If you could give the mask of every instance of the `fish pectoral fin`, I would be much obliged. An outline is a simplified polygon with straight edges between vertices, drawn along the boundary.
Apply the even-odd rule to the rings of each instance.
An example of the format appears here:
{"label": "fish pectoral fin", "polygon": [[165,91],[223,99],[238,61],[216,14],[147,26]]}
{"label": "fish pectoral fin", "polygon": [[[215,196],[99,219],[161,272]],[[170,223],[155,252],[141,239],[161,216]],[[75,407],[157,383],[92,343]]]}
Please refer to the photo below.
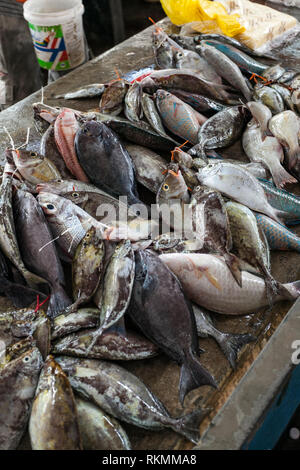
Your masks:
{"label": "fish pectoral fin", "polygon": [[215,277],[209,272],[209,268],[205,267],[207,268],[200,268],[202,271],[204,275],[211,284],[219,290],[222,290],[222,288],[221,286]]}

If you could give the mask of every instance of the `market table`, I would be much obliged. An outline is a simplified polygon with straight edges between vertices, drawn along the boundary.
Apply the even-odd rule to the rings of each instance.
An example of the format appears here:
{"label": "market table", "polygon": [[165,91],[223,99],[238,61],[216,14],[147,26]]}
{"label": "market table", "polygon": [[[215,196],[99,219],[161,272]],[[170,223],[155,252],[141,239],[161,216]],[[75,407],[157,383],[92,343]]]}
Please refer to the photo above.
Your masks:
{"label": "market table", "polygon": [[[178,400],[179,367],[162,354],[152,359],[122,364],[129,370],[134,373],[144,381],[166,406],[172,416],[177,416],[201,407],[209,410],[201,425],[202,438],[197,449],[235,449],[251,446],[253,435],[260,443],[258,429],[270,422],[274,432],[270,439],[270,448],[276,443],[282,429],[300,402],[300,394],[293,393],[286,406],[285,397],[290,397],[289,390],[299,383],[299,369],[292,362],[292,345],[296,340],[300,340],[300,304],[297,300],[292,309],[290,302],[279,302],[271,311],[264,310],[254,314],[243,316],[228,316],[215,314],[215,326],[225,332],[243,333],[248,332],[257,337],[257,341],[246,346],[243,350],[236,370],[232,371],[228,362],[213,339],[200,339],[201,348],[206,351],[201,356],[201,362],[214,376],[218,384],[218,390],[205,386],[191,392],[186,399],[184,410]],[[54,106],[67,106],[84,111],[96,108],[98,103],[96,99],[63,101],[53,97],[83,85],[95,82],[106,82],[116,77],[116,69],[121,75],[131,70],[135,70],[154,63],[151,45],[152,26],[127,40],[46,87],[44,91],[44,103]],[[6,133],[1,129],[4,125],[12,136],[17,146],[25,141],[28,127],[31,128],[30,139],[32,147],[38,147],[40,137],[35,129],[33,121],[32,104],[41,100],[41,92],[38,92],[0,113],[0,156],[3,164],[3,152],[9,141]],[[173,431],[151,432],[124,424],[134,449],[191,449],[195,446]],[[281,282],[290,282],[300,279],[299,254],[294,252],[272,252],[272,275]],[[281,409],[280,428],[275,429],[272,416],[278,407]],[[240,143],[225,151],[232,157],[241,156]],[[0,310],[4,311],[10,307],[9,301],[2,297],[0,301]],[[159,23],[169,31],[172,27],[167,19]],[[20,448],[28,448],[28,437],[25,438]],[[276,401],[282,390],[281,401]]]}

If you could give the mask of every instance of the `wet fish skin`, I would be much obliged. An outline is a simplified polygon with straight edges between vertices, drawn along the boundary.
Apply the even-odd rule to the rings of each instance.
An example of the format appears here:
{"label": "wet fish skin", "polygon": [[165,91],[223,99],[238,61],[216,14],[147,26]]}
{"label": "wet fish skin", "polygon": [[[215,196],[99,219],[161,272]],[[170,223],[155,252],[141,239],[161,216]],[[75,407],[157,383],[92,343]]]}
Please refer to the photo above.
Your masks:
{"label": "wet fish skin", "polygon": [[[180,285],[169,269],[162,263],[158,256],[149,250],[135,252],[135,278],[130,305],[127,313],[133,321],[148,339],[158,346],[166,355],[177,362],[181,367],[181,372],[179,390],[179,399],[182,404],[188,392],[205,384],[217,387],[214,378],[201,365],[196,359],[198,352],[198,347],[194,316],[190,306],[186,301]],[[164,297],[164,304],[160,302]]]}
{"label": "wet fish skin", "polygon": [[220,76],[225,79],[236,88],[242,92],[247,101],[251,101],[252,94],[247,83],[238,66],[222,52],[207,44],[201,42],[201,46],[198,46],[200,55],[206,59],[208,63],[212,65]]}
{"label": "wet fish skin", "polygon": [[156,153],[149,149],[138,145],[130,144],[126,144],[126,148],[134,164],[135,169],[135,173],[137,181],[151,191],[156,194],[164,178],[163,173],[167,168],[166,160]]}
{"label": "wet fish skin", "polygon": [[300,222],[300,198],[292,193],[281,189],[276,188],[272,183],[263,179],[259,179],[259,184],[263,187],[269,203],[276,209],[285,212],[284,220],[286,224],[294,224]]}
{"label": "wet fish skin", "polygon": [[87,84],[89,85],[82,86],[73,91],[63,94],[55,96],[56,99],[63,98],[67,100],[98,97],[102,95],[105,89],[105,85],[103,84],[98,83],[95,83],[91,84]]}
{"label": "wet fish skin", "polygon": [[283,216],[283,213],[273,208],[268,202],[263,189],[256,178],[249,172],[241,167],[230,163],[223,162],[213,165],[208,165],[204,168],[198,171],[198,177],[200,184],[203,184],[219,191],[223,194],[232,199],[245,205],[251,209],[265,214],[271,217],[275,220],[281,220],[278,218]]}
{"label": "wet fish skin", "polygon": [[71,304],[71,300],[65,291],[65,282],[64,273],[54,244],[51,243],[52,237],[42,210],[35,198],[30,193],[26,193],[18,190],[14,198],[14,205],[16,225],[22,258],[26,266],[37,275],[44,279],[49,283],[51,290],[50,300],[47,313],[51,318],[57,315]]}
{"label": "wet fish skin", "polygon": [[181,49],[175,53],[175,67],[179,69],[188,69],[193,71],[197,73],[201,77],[205,80],[220,84],[222,83],[222,79],[216,72],[214,68],[210,66],[210,64],[195,51]]}
{"label": "wet fish skin", "polygon": [[157,66],[162,69],[175,68],[175,63],[174,56],[177,50],[181,49],[180,48],[177,43],[170,38],[168,34],[160,28],[156,28],[152,33],[152,43],[155,60]]}
{"label": "wet fish skin", "polygon": [[197,305],[193,304],[193,309],[195,317],[197,328],[198,336],[206,338],[206,337],[211,336],[217,342],[230,364],[233,369],[236,369],[237,358],[240,350],[247,344],[251,342],[255,341],[256,338],[252,335],[247,333],[241,334],[225,333],[219,330],[215,327],[209,314],[206,310],[202,308],[200,309]]}
{"label": "wet fish skin", "polygon": [[289,250],[300,252],[300,239],[298,236],[281,224],[271,219],[263,214],[255,214],[259,227],[263,230],[267,238],[271,250]]}
{"label": "wet fish skin", "polygon": [[145,385],[139,378],[120,366],[111,362],[70,358],[61,355],[57,359],[64,371],[68,374],[70,382],[73,388],[82,398],[89,399],[103,410],[113,417],[142,428],[152,430],[160,430],[168,427],[181,434],[196,443],[199,437],[199,424],[203,414],[202,410],[197,410],[192,413],[179,418],[172,418],[163,405],[158,399]]}
{"label": "wet fish skin", "polygon": [[64,109],[57,117],[54,124],[54,131],[55,141],[59,151],[61,155],[64,160],[67,167],[72,174],[79,180],[85,182],[89,181],[87,176],[84,171],[81,167],[76,154],[74,142],[76,134],[79,128],[79,124],[73,111],[66,109]]}
{"label": "wet fish skin", "polygon": [[61,178],[60,173],[54,164],[47,158],[41,155],[36,152],[19,149],[12,152],[13,154],[14,162],[19,172],[25,180],[32,184],[38,184],[39,182],[48,181]]}
{"label": "wet fish skin", "polygon": [[22,260],[17,240],[14,220],[13,216],[12,199],[12,179],[8,177],[3,180],[0,189],[0,228],[1,232],[0,241],[0,245],[3,252],[12,263],[18,270],[21,273],[29,287],[36,289],[38,285],[46,282],[38,276],[28,271],[25,266]]}
{"label": "wet fish skin", "polygon": [[42,366],[42,357],[38,349],[34,347],[8,364],[0,373],[0,450],[16,450],[26,428],[30,413],[31,405],[34,398],[35,391],[38,381],[39,373]]}
{"label": "wet fish skin", "polygon": [[253,101],[251,101],[246,104],[247,107],[250,111],[253,117],[253,118],[257,123],[258,124],[261,131],[262,140],[264,141],[268,133],[268,123],[271,118],[272,118],[272,114],[269,108],[262,103]]}
{"label": "wet fish skin", "polygon": [[278,81],[282,76],[285,72],[285,69],[279,64],[275,64],[275,65],[268,67],[263,71],[262,75],[269,81]]}
{"label": "wet fish skin", "polygon": [[273,115],[284,111],[284,102],[282,97],[275,89],[268,86],[263,86],[259,84],[254,86],[253,96],[253,100],[261,102],[270,109]]}
{"label": "wet fish skin", "polygon": [[[249,313],[253,313],[269,304],[269,300],[267,296],[265,282],[262,278],[248,272],[242,270],[242,289],[233,279],[229,270],[222,258],[210,254],[184,253],[175,253],[170,254],[161,254],[160,258],[178,278],[181,283],[186,296],[193,302],[200,306],[214,312],[230,315],[241,315]],[[274,299],[274,302],[286,299],[288,300],[297,299],[300,293],[298,280],[295,283],[283,284],[283,288],[282,293]]]}
{"label": "wet fish skin", "polygon": [[53,356],[48,356],[41,373],[32,408],[29,425],[29,431],[32,450],[81,450],[82,448],[75,400],[71,386],[67,377],[59,365],[55,361]]}
{"label": "wet fish skin", "polygon": [[193,93],[186,92],[182,90],[178,89],[170,89],[169,91],[174,95],[191,106],[200,113],[204,113],[208,116],[212,115],[219,111],[221,111],[227,108],[227,106],[217,101],[202,95]]}
{"label": "wet fish skin", "polygon": [[272,118],[269,122],[269,128],[273,134],[283,145],[286,149],[288,167],[290,171],[296,173],[298,180],[300,175],[299,172],[300,147],[299,146],[298,136],[300,131],[300,122],[295,113],[291,110],[287,110],[272,117]]}
{"label": "wet fish skin", "polygon": [[273,83],[269,85],[272,88],[278,93],[280,94],[282,98],[287,109],[289,109],[297,113],[297,107],[292,98],[292,94],[291,90],[290,90],[281,84],[279,83]]}
{"label": "wet fish skin", "polygon": [[198,143],[198,132],[201,125],[206,121],[206,117],[197,113],[194,109],[172,94],[164,90],[159,89],[155,94],[156,100],[156,104],[163,122],[166,127],[174,134],[194,144]]}
{"label": "wet fish skin", "polygon": [[122,196],[127,196],[129,204],[140,203],[137,192],[133,166],[130,156],[116,134],[109,128],[105,124],[93,121],[89,121],[76,133],[75,145],[78,158],[80,162],[93,184],[115,197]]}
{"label": "wet fish skin", "polygon": [[78,331],[82,329],[91,328],[96,327],[99,321],[99,317],[100,311],[96,308],[82,308],[75,312],[62,314],[54,318],[52,324],[52,330],[51,339],[54,340]]}
{"label": "wet fish skin", "polygon": [[224,54],[230,59],[242,70],[250,73],[254,73],[262,75],[264,71],[268,69],[269,66],[257,61],[252,57],[248,55],[234,46],[227,43],[221,42],[217,40],[209,39],[205,39],[204,43],[214,47],[218,50]]}
{"label": "wet fish skin", "polygon": [[68,308],[68,312],[73,312],[77,310],[80,305],[88,302],[93,296],[99,285],[101,279],[105,254],[105,245],[101,235],[97,234],[95,227],[91,227],[86,233],[84,237],[76,249],[72,264],[72,278],[74,303]]}
{"label": "wet fish skin", "polygon": [[135,332],[127,329],[125,334],[119,330],[118,325],[107,330],[102,333],[98,334],[98,329],[90,330],[84,330],[65,336],[54,343],[52,350],[53,354],[63,355],[94,359],[100,359],[121,361],[136,360],[144,360],[156,356],[159,351],[155,345]]}
{"label": "wet fish skin", "polygon": [[[144,114],[147,119],[147,120],[154,130],[161,136],[169,138],[167,135],[165,130],[161,119],[155,104],[151,96],[146,93],[142,93],[142,106]],[[174,144],[176,144],[176,141],[174,141]]]}
{"label": "wet fish skin", "polygon": [[263,140],[262,135],[261,128],[252,121],[248,125],[243,135],[242,142],[243,148],[250,161],[261,163],[267,167],[271,174],[276,187],[281,188],[288,183],[297,183],[297,180],[286,171],[281,164],[284,160],[283,148],[277,138],[273,136],[266,136]]}
{"label": "wet fish skin", "polygon": [[57,147],[55,142],[54,131],[54,126],[55,125],[51,124],[43,135],[41,140],[40,147],[40,153],[48,158],[52,162],[53,162],[61,175],[61,178],[66,179],[71,179],[73,174],[68,170],[64,161]]}
{"label": "wet fish skin", "polygon": [[84,450],[108,450],[112,451],[117,450],[131,450],[131,446],[127,435],[125,431],[115,419],[106,414],[98,407],[92,403],[76,397],[76,405],[79,427]]}
{"label": "wet fish skin", "polygon": [[104,114],[117,115],[122,111],[123,107],[123,101],[127,92],[129,87],[129,83],[125,80],[121,79],[117,79],[112,81],[107,84],[105,89],[102,95],[99,105],[100,112]]}
{"label": "wet fish skin", "polygon": [[139,82],[135,81],[129,88],[126,94],[124,102],[124,113],[128,120],[135,122],[139,122],[142,117],[143,112],[141,103],[142,95],[142,89]]}
{"label": "wet fish skin", "polygon": [[29,350],[30,350],[35,346],[35,342],[33,338],[29,336],[16,342],[6,347],[5,354],[6,355],[2,356],[2,352],[1,350],[0,363],[0,371],[6,366],[13,360],[17,359],[18,357],[22,355]]}
{"label": "wet fish skin", "polygon": [[247,111],[244,106],[239,105],[231,107],[217,113],[206,121],[199,130],[198,137],[198,144],[187,152],[193,156],[197,155],[204,158],[206,154],[205,150],[226,147],[232,144],[239,139],[248,120]]}

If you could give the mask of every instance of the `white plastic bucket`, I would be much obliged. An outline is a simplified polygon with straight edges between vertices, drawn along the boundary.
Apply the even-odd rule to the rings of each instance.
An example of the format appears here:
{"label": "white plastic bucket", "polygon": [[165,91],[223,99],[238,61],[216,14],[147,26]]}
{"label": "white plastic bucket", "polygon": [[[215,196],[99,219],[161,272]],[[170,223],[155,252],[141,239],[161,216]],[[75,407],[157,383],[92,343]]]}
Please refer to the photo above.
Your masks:
{"label": "white plastic bucket", "polygon": [[28,22],[39,64],[42,68],[59,71],[70,69],[78,66],[85,61],[85,48],[82,18],[84,8],[81,0],[27,0],[24,5],[24,17]]}

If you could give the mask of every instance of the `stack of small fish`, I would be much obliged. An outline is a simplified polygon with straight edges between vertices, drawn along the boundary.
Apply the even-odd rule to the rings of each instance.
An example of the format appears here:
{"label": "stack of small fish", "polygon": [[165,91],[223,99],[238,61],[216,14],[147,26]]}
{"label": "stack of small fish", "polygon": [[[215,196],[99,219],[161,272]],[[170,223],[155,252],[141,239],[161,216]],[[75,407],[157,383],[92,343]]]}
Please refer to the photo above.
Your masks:
{"label": "stack of small fish", "polygon": [[[300,250],[300,239],[284,225],[300,223],[300,198],[282,189],[287,184],[296,184],[300,179],[299,112],[300,73],[277,65],[265,65],[235,40],[218,35],[180,36],[169,37],[160,27],[153,32],[153,47],[157,70],[150,69],[130,82],[128,76],[103,84],[92,84],[64,95],[65,99],[100,97],[99,111],[83,112],[66,107],[57,109],[40,102],[34,105],[34,121],[42,135],[39,152],[11,145],[7,150],[0,191],[0,257],[1,293],[10,299],[15,308],[0,314],[0,339],[5,346],[0,366],[0,449],[16,449],[28,427],[32,449],[131,449],[128,437],[118,420],[149,430],[158,430],[168,427],[196,443],[199,438],[199,424],[204,414],[200,409],[177,418],[171,417],[165,407],[140,379],[119,365],[120,361],[148,359],[162,352],[181,366],[179,397],[181,404],[190,391],[204,385],[217,386],[215,379],[200,363],[198,337],[213,336],[234,369],[240,349],[255,338],[249,334],[223,333],[215,328],[212,318],[214,314],[238,315],[252,313],[277,301],[298,299],[300,283],[280,284],[271,274],[270,249]],[[228,159],[214,151],[241,141],[249,162]],[[155,203],[159,220],[151,218],[149,205]],[[168,228],[153,236],[165,223]]]}

